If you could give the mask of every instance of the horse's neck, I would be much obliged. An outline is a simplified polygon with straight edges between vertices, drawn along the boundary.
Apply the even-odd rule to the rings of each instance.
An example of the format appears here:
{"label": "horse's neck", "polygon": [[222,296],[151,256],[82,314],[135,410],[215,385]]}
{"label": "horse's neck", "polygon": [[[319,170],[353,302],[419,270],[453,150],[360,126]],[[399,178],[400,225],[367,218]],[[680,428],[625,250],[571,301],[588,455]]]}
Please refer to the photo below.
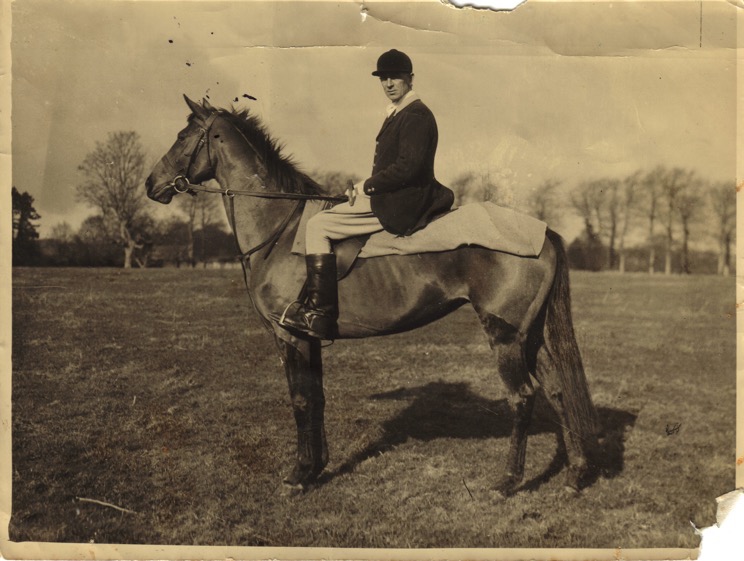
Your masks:
{"label": "horse's neck", "polygon": [[[293,210],[297,202],[292,200],[270,199],[250,196],[236,195],[225,202],[228,219],[236,237],[241,252],[247,252],[270,238]],[[246,151],[246,147],[237,142],[223,142],[217,152],[217,165],[215,171],[215,178],[222,188],[232,190],[269,191],[268,182],[264,179],[252,153]]]}

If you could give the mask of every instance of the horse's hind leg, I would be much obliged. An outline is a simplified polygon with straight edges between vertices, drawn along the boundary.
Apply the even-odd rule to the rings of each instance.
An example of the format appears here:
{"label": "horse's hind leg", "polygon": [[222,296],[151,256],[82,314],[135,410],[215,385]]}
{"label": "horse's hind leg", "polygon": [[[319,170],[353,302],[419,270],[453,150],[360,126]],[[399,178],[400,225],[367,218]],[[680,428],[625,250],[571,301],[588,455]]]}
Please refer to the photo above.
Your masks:
{"label": "horse's hind leg", "polygon": [[324,424],[324,409],[325,403],[323,387],[323,375],[320,342],[316,340],[297,340],[295,345],[276,338],[281,351],[289,388],[290,397],[297,428],[297,456],[294,468],[284,480],[285,484],[293,488],[304,489],[316,480],[328,462],[328,452]]}
{"label": "horse's hind leg", "polygon": [[527,434],[534,405],[535,391],[530,379],[524,355],[524,337],[520,335],[517,329],[497,317],[489,315],[481,320],[488,336],[490,346],[497,356],[497,368],[509,394],[508,400],[513,416],[513,423],[509,443],[504,475],[497,483],[496,488],[502,495],[509,496],[523,479],[527,440]]}

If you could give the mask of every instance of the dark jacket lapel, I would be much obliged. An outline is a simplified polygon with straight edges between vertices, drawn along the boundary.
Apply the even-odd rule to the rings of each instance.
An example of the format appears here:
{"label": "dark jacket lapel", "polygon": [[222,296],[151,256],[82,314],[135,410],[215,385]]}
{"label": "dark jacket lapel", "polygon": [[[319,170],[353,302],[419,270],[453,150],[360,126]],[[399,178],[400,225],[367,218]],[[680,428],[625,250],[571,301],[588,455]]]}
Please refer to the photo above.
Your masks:
{"label": "dark jacket lapel", "polygon": [[410,106],[421,102],[417,99],[407,105],[399,111],[397,111],[385,119],[377,136],[375,140],[378,140],[382,134],[390,124],[394,121],[396,116],[410,107]]}
{"label": "dark jacket lapel", "polygon": [[378,140],[385,130],[390,124],[393,120],[396,114],[394,113],[385,119],[378,134],[376,138],[376,140]]}

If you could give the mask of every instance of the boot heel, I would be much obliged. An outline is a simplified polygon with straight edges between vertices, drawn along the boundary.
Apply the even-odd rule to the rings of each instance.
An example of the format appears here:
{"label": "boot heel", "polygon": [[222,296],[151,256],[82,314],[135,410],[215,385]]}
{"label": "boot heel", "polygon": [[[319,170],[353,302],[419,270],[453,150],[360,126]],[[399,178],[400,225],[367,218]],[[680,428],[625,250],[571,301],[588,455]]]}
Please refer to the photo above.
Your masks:
{"label": "boot heel", "polygon": [[335,332],[336,322],[333,318],[323,315],[317,315],[313,314],[308,320],[309,330],[310,335],[319,339],[330,340],[335,339]]}

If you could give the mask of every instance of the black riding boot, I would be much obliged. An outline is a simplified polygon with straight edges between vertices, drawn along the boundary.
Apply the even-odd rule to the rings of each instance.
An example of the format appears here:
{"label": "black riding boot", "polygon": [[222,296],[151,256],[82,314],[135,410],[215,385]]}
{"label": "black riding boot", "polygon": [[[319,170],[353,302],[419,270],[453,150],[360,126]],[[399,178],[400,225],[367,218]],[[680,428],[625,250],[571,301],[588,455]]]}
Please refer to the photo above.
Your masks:
{"label": "black riding boot", "polygon": [[284,315],[277,320],[279,324],[291,331],[297,331],[319,339],[334,339],[337,332],[338,306],[336,255],[331,254],[316,254],[306,255],[307,276],[306,295],[305,302],[293,310],[286,311]]}

